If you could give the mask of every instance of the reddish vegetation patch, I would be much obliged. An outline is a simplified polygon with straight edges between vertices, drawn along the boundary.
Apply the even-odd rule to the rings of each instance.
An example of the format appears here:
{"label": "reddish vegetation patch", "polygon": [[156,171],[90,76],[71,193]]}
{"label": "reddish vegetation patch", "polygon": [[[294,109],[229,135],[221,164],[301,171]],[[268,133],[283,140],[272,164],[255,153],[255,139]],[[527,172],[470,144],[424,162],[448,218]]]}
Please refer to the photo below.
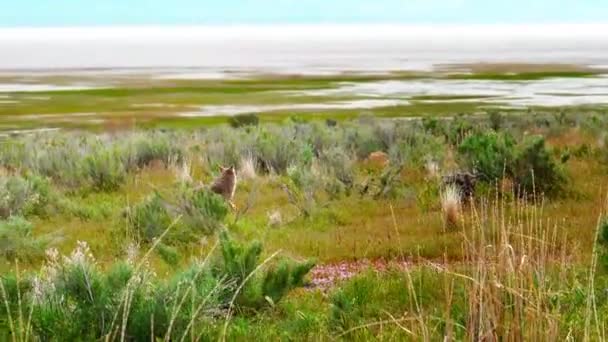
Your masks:
{"label": "reddish vegetation patch", "polygon": [[377,152],[373,152],[365,159],[364,163],[366,167],[374,169],[381,170],[388,166],[390,163],[389,156],[385,153],[381,151],[375,151]]}
{"label": "reddish vegetation patch", "polygon": [[405,261],[397,261],[393,260],[389,261],[379,259],[377,260],[369,260],[366,259],[358,261],[345,261],[337,263],[320,265],[316,266],[310,273],[311,281],[311,288],[317,288],[326,289],[332,286],[338,282],[346,280],[358,274],[367,270],[372,270],[376,272],[383,272],[389,269],[404,269],[412,263]]}

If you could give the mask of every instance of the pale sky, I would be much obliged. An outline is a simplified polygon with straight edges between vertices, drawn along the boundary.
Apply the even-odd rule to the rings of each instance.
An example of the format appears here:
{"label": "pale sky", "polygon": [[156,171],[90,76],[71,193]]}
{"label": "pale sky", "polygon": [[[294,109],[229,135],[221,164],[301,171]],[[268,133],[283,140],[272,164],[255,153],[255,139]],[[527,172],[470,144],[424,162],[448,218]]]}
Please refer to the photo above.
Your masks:
{"label": "pale sky", "polygon": [[569,23],[608,23],[608,0],[405,0],[170,0],[3,0],[0,12],[0,27],[93,26],[134,25],[194,25],[217,24],[352,24],[371,23],[394,24],[524,24]]}

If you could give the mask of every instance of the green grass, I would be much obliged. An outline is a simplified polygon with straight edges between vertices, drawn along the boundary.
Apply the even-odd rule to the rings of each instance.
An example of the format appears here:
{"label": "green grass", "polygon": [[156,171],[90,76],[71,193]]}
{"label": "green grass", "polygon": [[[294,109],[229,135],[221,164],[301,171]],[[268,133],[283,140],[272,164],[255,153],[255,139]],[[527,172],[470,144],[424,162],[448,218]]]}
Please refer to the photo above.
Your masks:
{"label": "green grass", "polygon": [[[184,149],[192,167],[195,184],[211,184],[217,164],[240,159],[243,147],[271,159],[288,159],[287,165],[297,165],[286,173],[281,167],[277,175],[260,175],[253,179],[240,178],[235,200],[239,212],[231,212],[223,222],[236,240],[247,242],[259,239],[265,247],[261,260],[278,251],[297,260],[315,259],[324,268],[366,259],[388,264],[386,271],[367,270],[347,281],[334,283],[327,289],[298,289],[279,303],[264,298],[259,306],[236,311],[227,331],[229,340],[323,340],[332,338],[351,340],[438,340],[449,334],[456,340],[467,340],[481,331],[509,339],[514,331],[521,331],[522,339],[537,340],[545,336],[559,341],[569,334],[583,340],[586,317],[590,317],[587,304],[594,294],[600,322],[591,322],[592,329],[605,323],[608,301],[605,292],[606,274],[598,268],[595,287],[589,283],[598,216],[605,211],[605,191],[600,187],[606,173],[605,148],[597,142],[606,123],[600,115],[594,119],[585,114],[511,115],[505,113],[500,129],[522,138],[524,133],[545,135],[549,146],[560,150],[548,152],[547,159],[558,160],[566,149],[573,155],[564,166],[569,176],[568,191],[537,204],[514,201],[512,193],[495,191],[494,184],[479,188],[475,203],[462,208],[462,225],[445,232],[438,193],[439,180],[425,170],[427,157],[436,160],[444,173],[464,166],[455,147],[445,141],[454,134],[490,130],[487,116],[472,114],[478,103],[424,104],[378,109],[378,115],[396,115],[410,109],[433,116],[445,109],[470,113],[450,120],[416,122],[374,119],[348,120],[356,115],[349,111],[333,113],[331,117],[345,115],[337,127],[328,127],[323,121],[301,124],[267,125],[286,120],[286,115],[269,114],[261,116],[262,126],[237,129],[219,127],[198,131],[175,130],[159,136],[152,132],[142,133],[149,143],[162,140]],[[80,241],[87,241],[96,262],[102,280],[118,259],[123,259],[130,244],[139,241],[138,251],[145,253],[154,242],[138,240],[123,215],[125,207],[136,205],[152,193],[174,194],[177,175],[160,163],[151,163],[130,170],[117,186],[99,191],[86,187],[75,189],[53,182],[52,189],[60,194],[45,214],[26,217],[33,225],[32,234],[67,256]],[[155,290],[174,289],[174,278],[195,261],[205,257],[217,240],[217,235],[192,235],[177,223],[170,235],[187,239],[166,239],[146,260],[146,266],[158,277],[147,285]],[[379,180],[383,172],[362,159],[377,149],[389,152],[391,166],[404,161],[390,193],[376,197],[362,190],[369,180]],[[327,180],[338,175],[326,168],[342,166],[342,159],[322,159],[337,146],[340,155],[360,154],[360,159],[353,158],[353,187],[332,197]],[[294,205],[283,184],[295,184],[294,171],[301,171],[299,194],[313,188],[315,202],[307,216]],[[48,145],[38,137],[21,137],[40,149],[81,141],[81,145],[96,138],[87,132],[58,135]],[[226,307],[208,313],[197,327],[210,339],[221,337]],[[149,122],[150,126],[181,128],[223,123],[224,118],[195,118],[184,120]],[[32,259],[19,260],[19,268],[25,275],[42,267],[44,250],[36,246]],[[1,260],[0,271],[3,275],[16,268],[15,261]],[[281,223],[270,227],[268,214],[280,211]],[[108,137],[120,147],[132,133]],[[322,147],[317,161],[313,156],[312,145]],[[10,161],[11,149],[3,150],[2,161]],[[409,261],[408,269],[397,268],[397,261]],[[35,155],[26,151],[22,156],[26,162]],[[588,145],[586,153],[575,154],[583,145]],[[0,318],[0,338],[6,325]],[[144,315],[140,324],[149,324],[149,317]],[[481,326],[472,323],[485,316]],[[85,311],[94,318],[90,304]],[[483,316],[479,309],[496,315]],[[312,175],[311,185],[306,183],[306,176]],[[83,304],[90,300],[85,290]],[[438,149],[427,146],[437,142]]]}

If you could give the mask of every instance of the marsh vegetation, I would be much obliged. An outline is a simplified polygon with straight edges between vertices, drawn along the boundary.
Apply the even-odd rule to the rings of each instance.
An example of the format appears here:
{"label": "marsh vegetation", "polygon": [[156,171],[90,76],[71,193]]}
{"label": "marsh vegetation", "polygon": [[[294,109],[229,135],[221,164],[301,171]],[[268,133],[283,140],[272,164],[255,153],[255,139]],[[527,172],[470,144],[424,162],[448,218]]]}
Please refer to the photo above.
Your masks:
{"label": "marsh vegetation", "polygon": [[[253,115],[233,117],[228,124],[192,129],[127,129],[104,132],[76,131],[48,132],[5,137],[0,144],[0,252],[1,284],[0,337],[10,340],[106,339],[111,340],[204,340],[211,339],[308,340],[343,339],[368,340],[603,340],[608,306],[606,183],[608,157],[606,116],[593,112],[518,113],[493,111],[485,114],[403,120],[362,116],[349,120],[303,120],[291,116],[277,123],[264,123]],[[234,210],[208,187],[226,165],[236,167],[238,179]]]}

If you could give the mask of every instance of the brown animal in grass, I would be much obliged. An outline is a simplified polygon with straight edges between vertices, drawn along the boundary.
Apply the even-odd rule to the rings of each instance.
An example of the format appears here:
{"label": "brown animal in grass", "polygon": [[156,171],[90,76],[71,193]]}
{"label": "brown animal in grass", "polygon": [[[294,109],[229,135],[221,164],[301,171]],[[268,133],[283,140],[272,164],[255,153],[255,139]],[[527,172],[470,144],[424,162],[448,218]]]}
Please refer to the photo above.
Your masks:
{"label": "brown animal in grass", "polygon": [[381,170],[385,168],[390,164],[390,160],[388,155],[384,152],[381,151],[371,152],[370,155],[364,160],[364,164],[369,168],[376,170]]}
{"label": "brown animal in grass", "polygon": [[210,188],[213,192],[222,196],[234,210],[236,207],[232,201],[235,193],[237,182],[237,174],[234,165],[228,168],[224,167],[220,167],[221,175],[216,178],[213,182]]}

